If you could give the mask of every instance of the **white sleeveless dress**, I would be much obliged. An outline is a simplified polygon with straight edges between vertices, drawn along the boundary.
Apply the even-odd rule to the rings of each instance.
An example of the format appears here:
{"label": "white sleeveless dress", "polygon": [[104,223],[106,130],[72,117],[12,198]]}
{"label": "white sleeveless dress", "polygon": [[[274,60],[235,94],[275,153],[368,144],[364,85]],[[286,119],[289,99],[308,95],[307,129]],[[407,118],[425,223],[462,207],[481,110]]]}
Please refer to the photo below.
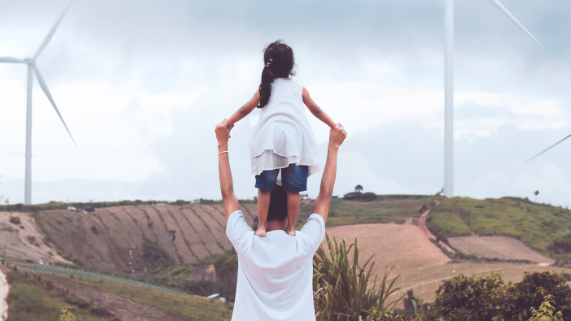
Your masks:
{"label": "white sleeveless dress", "polygon": [[308,166],[310,175],[320,170],[320,165],[318,161],[318,151],[314,136],[307,118],[302,97],[303,86],[291,79],[278,78],[273,81],[270,99],[267,105],[262,108],[254,134],[250,144],[251,168],[252,174],[259,175],[264,171],[278,169],[287,167],[291,164]]}

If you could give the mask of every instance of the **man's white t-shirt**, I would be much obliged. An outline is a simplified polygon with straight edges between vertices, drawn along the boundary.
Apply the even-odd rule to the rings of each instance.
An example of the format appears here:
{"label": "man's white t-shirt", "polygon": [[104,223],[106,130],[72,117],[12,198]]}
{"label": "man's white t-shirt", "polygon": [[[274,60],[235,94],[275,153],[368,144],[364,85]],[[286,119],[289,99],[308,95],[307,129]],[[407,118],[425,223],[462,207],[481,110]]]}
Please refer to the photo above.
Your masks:
{"label": "man's white t-shirt", "polygon": [[317,214],[312,214],[302,229],[296,232],[296,236],[290,236],[285,231],[277,230],[267,232],[265,237],[255,236],[254,231],[246,222],[241,211],[235,211],[230,216],[227,223],[226,232],[238,255],[238,270],[236,294],[232,321],[259,321],[280,320],[297,321],[316,320],[315,316],[312,284],[313,268],[313,257],[325,236],[325,226],[323,218]]}

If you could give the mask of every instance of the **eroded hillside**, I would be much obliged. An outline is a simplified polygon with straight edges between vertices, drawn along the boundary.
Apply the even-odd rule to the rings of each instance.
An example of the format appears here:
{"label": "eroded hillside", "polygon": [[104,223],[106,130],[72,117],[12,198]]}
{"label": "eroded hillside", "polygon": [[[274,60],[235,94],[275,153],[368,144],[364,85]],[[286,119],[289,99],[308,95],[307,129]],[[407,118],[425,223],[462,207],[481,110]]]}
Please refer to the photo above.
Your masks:
{"label": "eroded hillside", "polygon": [[7,212],[0,212],[0,251],[3,256],[31,260],[37,262],[41,260],[52,262],[71,263],[59,255],[57,250],[46,240],[45,236],[38,227],[34,219],[29,213]]}

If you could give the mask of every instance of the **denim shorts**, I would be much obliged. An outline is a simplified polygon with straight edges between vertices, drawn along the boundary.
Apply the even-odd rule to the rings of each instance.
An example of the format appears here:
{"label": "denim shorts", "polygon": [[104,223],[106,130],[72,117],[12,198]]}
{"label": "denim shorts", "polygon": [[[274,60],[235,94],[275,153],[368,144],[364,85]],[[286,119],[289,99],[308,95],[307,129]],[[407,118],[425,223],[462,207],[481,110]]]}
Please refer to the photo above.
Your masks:
{"label": "denim shorts", "polygon": [[[288,192],[302,192],[307,190],[308,166],[297,166],[294,164],[290,164],[287,168],[281,168],[282,189]],[[275,170],[263,171],[260,175],[256,175],[256,183],[255,187],[262,190],[270,191],[274,189],[280,169],[273,169]]]}

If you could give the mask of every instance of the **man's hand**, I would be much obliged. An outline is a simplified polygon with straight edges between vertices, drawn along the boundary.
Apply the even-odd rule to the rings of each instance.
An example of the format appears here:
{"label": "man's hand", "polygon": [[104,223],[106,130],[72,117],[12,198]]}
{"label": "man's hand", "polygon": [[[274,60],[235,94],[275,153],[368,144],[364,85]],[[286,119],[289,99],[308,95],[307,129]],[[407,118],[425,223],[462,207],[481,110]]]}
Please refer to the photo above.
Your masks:
{"label": "man's hand", "polygon": [[216,135],[218,143],[219,152],[226,151],[228,150],[228,141],[230,137],[229,134],[233,126],[229,127],[227,123],[227,119],[223,119],[220,123],[216,125],[215,130]]}
{"label": "man's hand", "polygon": [[347,136],[346,132],[341,124],[342,123],[338,123],[333,127],[332,127],[330,131],[329,144],[330,147],[333,147],[338,149],[340,146],[344,141]]}

